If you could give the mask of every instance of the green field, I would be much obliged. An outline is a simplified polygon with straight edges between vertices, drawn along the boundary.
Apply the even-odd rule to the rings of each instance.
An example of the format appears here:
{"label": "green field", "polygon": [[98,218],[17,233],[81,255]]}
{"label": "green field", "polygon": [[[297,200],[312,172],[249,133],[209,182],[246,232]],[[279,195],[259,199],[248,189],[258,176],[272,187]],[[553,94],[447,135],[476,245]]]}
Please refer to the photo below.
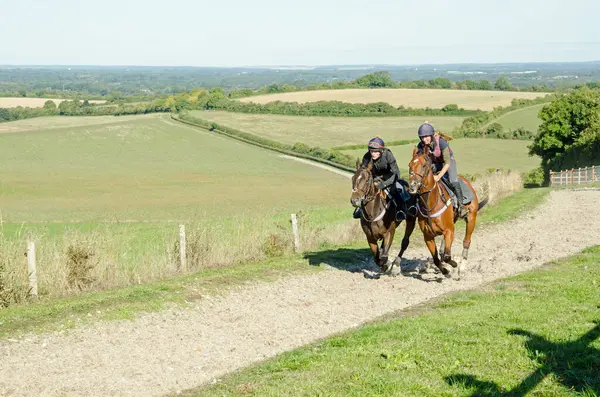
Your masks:
{"label": "green field", "polygon": [[461,124],[463,117],[424,116],[406,117],[366,117],[362,118],[348,117],[314,117],[271,115],[262,115],[211,111],[192,111],[191,115],[206,120],[280,142],[290,144],[300,142],[312,146],[327,148],[331,147],[366,143],[371,138],[378,135],[389,141],[396,140],[415,139],[419,125],[428,120],[437,128],[443,131],[449,132]]}
{"label": "green field", "polygon": [[505,114],[489,123],[488,124],[496,122],[502,125],[505,131],[511,130],[515,130],[519,128],[523,128],[534,133],[537,132],[538,128],[541,123],[541,119],[538,118],[538,112],[547,104],[540,104],[516,110]]}
{"label": "green field", "polygon": [[600,320],[598,312],[598,284],[600,280],[600,247],[594,247],[581,254],[532,272],[495,282],[481,290],[456,293],[437,302],[391,316],[385,321],[369,324],[279,356],[225,377],[215,385],[182,393],[187,397],[261,395],[312,396],[600,396]]}
{"label": "green field", "polygon": [[[0,134],[0,192],[3,222],[127,220],[132,219],[152,220],[185,219],[196,216],[214,218],[228,217],[249,212],[271,213],[304,209],[314,206],[347,206],[349,181],[328,171],[283,158],[276,154],[176,123],[164,115],[123,118],[102,117],[95,121],[111,120],[107,125],[99,123],[81,126],[78,118],[62,118],[79,124],[75,127],[45,128],[18,133]],[[11,128],[11,122],[2,127]]]}
{"label": "green field", "polygon": [[93,283],[88,287],[94,290],[141,283],[164,278],[176,272],[178,223],[186,224],[188,238],[189,272],[208,266],[221,266],[277,255],[290,249],[289,213],[298,213],[302,224],[301,239],[306,248],[315,248],[324,243],[342,241],[349,236],[347,228],[351,213],[349,179],[326,170],[282,157],[278,154],[175,122],[167,115],[79,118],[60,117],[1,124],[8,132],[0,135],[0,263],[9,263],[8,276],[0,281],[19,289],[26,275],[21,270],[25,240],[30,238],[36,241],[40,290],[42,295],[61,295],[73,292],[67,281],[70,247],[91,253]]}
{"label": "green field", "polygon": [[[451,140],[450,145],[456,157],[459,174],[483,174],[489,168],[498,168],[523,172],[528,171],[539,166],[540,162],[539,157],[529,157],[527,147],[531,142],[516,140],[482,139],[465,139]],[[415,145],[390,146],[396,158],[403,177],[407,176],[408,165]],[[362,158],[367,149],[361,150],[349,150],[343,152],[354,157]]]}

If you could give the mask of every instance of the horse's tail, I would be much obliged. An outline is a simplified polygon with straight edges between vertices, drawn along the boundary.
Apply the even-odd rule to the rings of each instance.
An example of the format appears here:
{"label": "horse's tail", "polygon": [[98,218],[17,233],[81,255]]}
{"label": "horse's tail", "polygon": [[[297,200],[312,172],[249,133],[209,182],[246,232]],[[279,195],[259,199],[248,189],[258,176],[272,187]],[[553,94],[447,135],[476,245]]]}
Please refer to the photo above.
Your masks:
{"label": "horse's tail", "polygon": [[486,198],[479,202],[478,211],[480,210],[487,205],[489,200],[488,200],[487,196]]}

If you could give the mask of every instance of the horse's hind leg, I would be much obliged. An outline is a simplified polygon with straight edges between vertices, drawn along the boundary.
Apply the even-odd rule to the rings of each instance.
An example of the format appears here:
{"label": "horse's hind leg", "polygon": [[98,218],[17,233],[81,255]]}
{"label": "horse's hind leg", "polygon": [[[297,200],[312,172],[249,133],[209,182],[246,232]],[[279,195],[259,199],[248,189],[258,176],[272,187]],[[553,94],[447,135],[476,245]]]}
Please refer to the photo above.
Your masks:
{"label": "horse's hind leg", "polygon": [[471,237],[475,228],[477,215],[477,209],[472,209],[468,213],[466,220],[466,230],[465,237],[463,243],[463,247],[462,256],[463,260],[468,260],[468,252],[470,247],[471,241]]}
{"label": "horse's hind leg", "polygon": [[416,223],[416,218],[414,217],[410,218],[409,216],[406,221],[405,227],[405,231],[401,246],[401,249],[397,257],[393,262],[393,266],[397,266],[400,268],[401,264],[401,260],[404,253],[408,247],[410,239],[415,227]]}

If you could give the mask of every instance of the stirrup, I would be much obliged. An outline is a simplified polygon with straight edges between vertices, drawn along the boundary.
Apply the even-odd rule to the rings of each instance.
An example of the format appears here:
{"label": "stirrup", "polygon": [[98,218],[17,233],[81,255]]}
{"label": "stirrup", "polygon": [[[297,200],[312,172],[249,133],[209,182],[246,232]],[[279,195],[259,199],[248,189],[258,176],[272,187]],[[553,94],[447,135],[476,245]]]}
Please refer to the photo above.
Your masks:
{"label": "stirrup", "polygon": [[414,206],[410,206],[407,211],[407,215],[413,217],[417,215],[417,210],[416,206],[412,205]]}
{"label": "stirrup", "polygon": [[400,221],[408,219],[406,213],[402,210],[398,210],[395,217],[396,221]]}

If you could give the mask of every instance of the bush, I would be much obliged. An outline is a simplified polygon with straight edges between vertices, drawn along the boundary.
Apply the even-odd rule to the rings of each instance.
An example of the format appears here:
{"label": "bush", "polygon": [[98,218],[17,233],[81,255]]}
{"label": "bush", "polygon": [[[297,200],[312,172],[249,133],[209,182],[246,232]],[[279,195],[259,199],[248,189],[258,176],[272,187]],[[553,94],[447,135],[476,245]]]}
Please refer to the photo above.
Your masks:
{"label": "bush", "polygon": [[544,186],[545,182],[545,175],[543,167],[539,167],[533,170],[532,170],[524,175],[524,181],[525,187],[539,187]]}

